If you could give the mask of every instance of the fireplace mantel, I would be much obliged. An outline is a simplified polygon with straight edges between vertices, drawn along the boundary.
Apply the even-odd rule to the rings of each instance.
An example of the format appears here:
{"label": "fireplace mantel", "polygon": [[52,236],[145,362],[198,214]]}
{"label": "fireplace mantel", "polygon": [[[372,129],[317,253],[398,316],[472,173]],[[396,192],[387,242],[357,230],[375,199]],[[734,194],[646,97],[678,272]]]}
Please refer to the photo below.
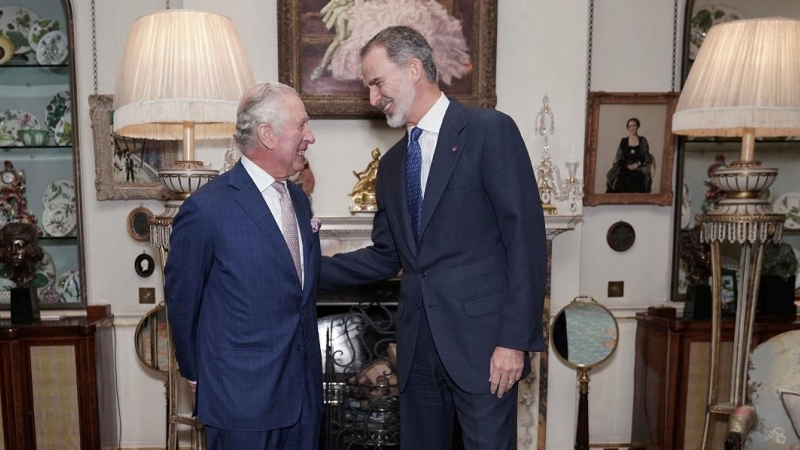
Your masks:
{"label": "fireplace mantel", "polygon": [[[372,227],[373,215],[367,214],[354,216],[320,217],[322,226],[320,232],[322,240],[346,241],[350,244],[355,244],[355,247],[346,243],[337,253],[341,251],[347,251],[362,247],[369,244],[362,241],[369,238]],[[545,215],[545,226],[547,233],[547,237],[550,241],[556,236],[566,231],[573,230],[582,219],[582,215]],[[358,245],[350,241],[361,241]]]}

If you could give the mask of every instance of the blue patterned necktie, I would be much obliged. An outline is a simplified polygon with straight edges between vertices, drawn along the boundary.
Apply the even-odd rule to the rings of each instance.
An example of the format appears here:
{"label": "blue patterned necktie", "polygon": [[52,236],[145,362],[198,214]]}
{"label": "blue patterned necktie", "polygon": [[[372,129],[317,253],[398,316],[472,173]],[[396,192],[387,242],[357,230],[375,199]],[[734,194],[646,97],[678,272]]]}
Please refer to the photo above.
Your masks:
{"label": "blue patterned necktie", "polygon": [[415,126],[411,131],[408,145],[406,159],[406,182],[407,204],[408,209],[411,219],[412,230],[414,235],[415,241],[419,240],[423,200],[421,188],[421,179],[422,159],[421,148],[419,142],[419,138],[423,130]]}

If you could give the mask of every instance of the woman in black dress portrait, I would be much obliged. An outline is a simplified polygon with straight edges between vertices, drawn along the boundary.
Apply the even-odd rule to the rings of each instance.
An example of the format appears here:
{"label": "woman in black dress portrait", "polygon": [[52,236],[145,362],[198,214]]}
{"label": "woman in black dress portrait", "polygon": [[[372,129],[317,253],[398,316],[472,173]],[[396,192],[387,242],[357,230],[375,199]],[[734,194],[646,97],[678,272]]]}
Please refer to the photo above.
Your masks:
{"label": "woman in black dress portrait", "polygon": [[652,185],[651,171],[654,161],[650,153],[647,138],[638,135],[640,121],[634,117],[628,120],[626,124],[629,135],[621,139],[612,167],[606,174],[606,193],[650,193]]}

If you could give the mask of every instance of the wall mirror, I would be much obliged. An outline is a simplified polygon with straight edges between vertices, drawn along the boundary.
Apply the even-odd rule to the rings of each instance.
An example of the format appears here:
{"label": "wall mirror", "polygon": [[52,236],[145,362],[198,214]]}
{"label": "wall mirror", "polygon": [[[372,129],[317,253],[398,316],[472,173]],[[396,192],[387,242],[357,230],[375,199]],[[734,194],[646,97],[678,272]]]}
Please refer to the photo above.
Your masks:
{"label": "wall mirror", "polygon": [[142,364],[151,369],[166,374],[168,373],[169,355],[168,329],[165,305],[163,303],[151,310],[142,317],[137,325],[134,335],[134,343],[137,355]]}
{"label": "wall mirror", "polygon": [[[678,141],[676,164],[675,193],[676,197],[673,230],[673,251],[671,287],[671,300],[684,301],[695,277],[701,270],[697,266],[702,258],[697,251],[698,235],[696,215],[705,213],[716,193],[709,183],[709,172],[714,168],[738,159],[741,148],[741,139],[689,139],[681,137]],[[681,67],[683,84],[708,29],[715,24],[733,20],[762,18],[776,16],[800,18],[800,2],[780,0],[726,0],[723,6],[712,0],[687,0],[684,15],[683,46]],[[791,246],[795,255],[800,259],[800,187],[794,174],[800,173],[800,136],[776,139],[757,139],[755,149],[755,159],[761,161],[763,166],[779,168],[779,173],[768,194],[774,210],[795,211],[795,219],[790,216],[785,225],[783,242]],[[735,254],[727,255],[722,248],[723,262],[735,277],[739,262]],[[800,272],[795,277],[795,299],[800,301]]]}
{"label": "wall mirror", "polygon": [[559,311],[554,320],[551,331],[552,346],[558,358],[568,366],[577,370],[580,384],[580,393],[575,445],[575,449],[589,449],[588,402],[588,387],[589,381],[588,372],[593,368],[605,362],[613,355],[618,343],[619,328],[616,320],[609,310],[588,296],[579,296]]}

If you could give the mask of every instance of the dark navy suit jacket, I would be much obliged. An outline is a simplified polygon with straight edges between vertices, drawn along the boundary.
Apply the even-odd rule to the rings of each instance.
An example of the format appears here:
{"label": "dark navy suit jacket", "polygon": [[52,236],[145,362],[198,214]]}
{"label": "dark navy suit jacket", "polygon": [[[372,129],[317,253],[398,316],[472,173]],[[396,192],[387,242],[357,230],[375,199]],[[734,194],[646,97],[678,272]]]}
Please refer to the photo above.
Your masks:
{"label": "dark navy suit jacket", "polygon": [[199,422],[218,428],[237,431],[263,431],[290,426],[299,419],[303,392],[314,392],[317,398],[311,401],[322,409],[321,358],[316,319],[316,294],[320,257],[319,236],[311,230],[311,209],[307,196],[293,183],[287,183],[297,217],[304,255],[305,286],[301,287],[290,253],[279,228],[261,194],[240,162],[230,171],[209,182],[186,200],[174,220],[168,261],[165,270],[165,294],[172,336],[181,375],[197,382],[197,414]]}
{"label": "dark navy suit jacket", "polygon": [[[518,128],[511,118],[497,110],[466,108],[451,99],[440,132],[425,190],[419,243],[414,241],[406,200],[405,184],[407,135],[387,152],[380,162],[376,190],[378,206],[372,230],[373,245],[364,249],[323,259],[320,287],[326,289],[390,278],[403,268],[397,318],[397,367],[401,389],[405,387],[415,347],[421,307],[425,307],[436,348],[449,375],[463,390],[474,393],[488,393],[490,357],[497,345],[531,352],[543,350],[542,317],[546,280],[546,237],[542,210],[531,162]],[[526,357],[526,374],[531,369]]]}

